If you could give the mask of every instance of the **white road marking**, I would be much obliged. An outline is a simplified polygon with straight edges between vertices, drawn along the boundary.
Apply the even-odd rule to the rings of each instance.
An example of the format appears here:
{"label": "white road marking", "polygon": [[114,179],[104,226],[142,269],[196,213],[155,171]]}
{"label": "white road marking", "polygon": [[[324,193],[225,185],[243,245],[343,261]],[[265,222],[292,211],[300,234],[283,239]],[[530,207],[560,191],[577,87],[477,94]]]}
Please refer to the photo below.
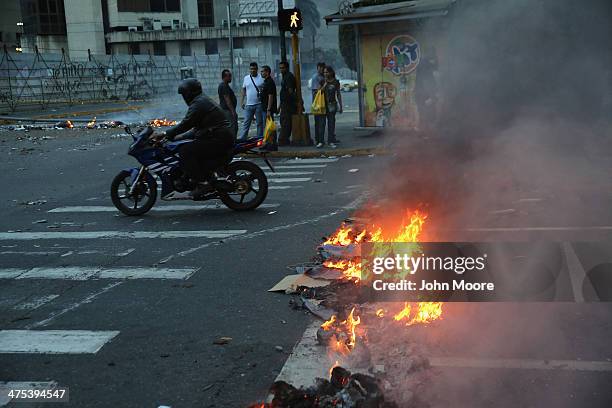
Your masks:
{"label": "white road marking", "polygon": [[577,303],[581,303],[585,302],[585,298],[584,294],[586,293],[589,299],[597,299],[596,293],[589,279],[587,279],[586,273],[572,246],[569,242],[561,242],[561,248],[563,249],[574,296],[574,298]]}
{"label": "white road marking", "polygon": [[56,299],[60,295],[54,294],[50,295],[35,298],[30,301],[19,304],[14,307],[15,310],[33,310],[38,308]]}
{"label": "white road marking", "polygon": [[1,250],[0,255],[14,255],[35,256],[46,256],[59,254],[59,252],[57,251],[2,251]]}
{"label": "white road marking", "polygon": [[315,172],[311,171],[291,171],[287,172],[267,172],[264,174],[268,177],[278,177],[295,176],[308,175],[315,174]]}
{"label": "white road marking", "polygon": [[11,398],[7,395],[9,390],[13,390],[17,389],[22,390],[50,390],[56,388],[57,382],[53,381],[49,382],[40,382],[32,381],[28,382],[24,381],[12,381],[8,382],[0,382],[0,407],[4,406],[10,402]]}
{"label": "white road marking", "polygon": [[281,190],[297,188],[303,188],[303,186],[283,186],[271,185],[273,186],[268,186],[268,189],[271,190]]}
{"label": "white road marking", "polygon": [[102,294],[103,294],[120,285],[126,281],[118,281],[107,285],[98,291],[89,295],[82,300],[78,302],[72,304],[58,311],[51,313],[49,317],[41,321],[36,322],[25,326],[26,329],[33,329],[38,327],[42,327],[47,325],[57,318],[67,313],[76,309],[84,304],[90,303],[97,297]]}
{"label": "white road marking", "polygon": [[575,227],[568,226],[564,227],[484,227],[468,228],[464,231],[475,232],[517,232],[540,231],[607,231],[612,230],[612,226],[597,226]]}
{"label": "white road marking", "polygon": [[118,335],[120,331],[98,331],[76,330],[50,330],[46,331],[26,330],[0,330],[0,353],[8,354],[17,353],[56,354],[95,354],[108,342]]}
{"label": "white road marking", "polygon": [[431,366],[438,367],[482,368],[485,369],[517,369],[540,370],[559,370],[582,371],[612,371],[612,362],[604,361],[564,360],[515,359],[501,358],[473,358],[451,357],[430,357],[429,359]]}
{"label": "white road marking", "polygon": [[305,164],[307,165],[284,165],[274,166],[275,169],[307,169],[320,168],[324,168],[328,166],[325,164],[309,164],[311,165]]}
{"label": "white road marking", "polygon": [[55,232],[28,232],[0,233],[0,240],[32,240],[55,239],[109,239],[113,238],[122,239],[136,239],[151,238],[164,239],[187,238],[226,238],[235,235],[244,234],[248,230],[222,230],[200,231],[196,230],[194,231],[91,231],[87,232],[77,231]]}
{"label": "white road marking", "polygon": [[282,163],[287,164],[314,164],[331,163],[336,162],[340,159],[336,158],[307,158],[303,159],[291,159],[284,162]]}
{"label": "white road marking", "polygon": [[[51,213],[83,213],[106,212],[118,212],[117,208],[113,206],[69,206],[67,207],[60,207],[47,211]],[[156,212],[178,211],[189,210],[207,210],[226,209],[228,208],[221,204],[197,205],[179,205],[162,205],[152,208],[151,211]],[[277,203],[262,203],[259,208],[275,208],[281,205]]]}
{"label": "white road marking", "polygon": [[69,267],[38,267],[26,269],[19,269],[15,268],[5,269],[0,269],[0,279],[60,279],[69,280],[124,279],[187,279],[196,272],[199,268],[158,268],[136,267],[116,267],[112,268],[98,267],[88,267],[73,266]]}
{"label": "white road marking", "polygon": [[275,179],[277,178],[270,178],[272,179],[268,179],[268,183],[282,183],[301,182],[307,182],[313,180],[310,178],[281,178]]}

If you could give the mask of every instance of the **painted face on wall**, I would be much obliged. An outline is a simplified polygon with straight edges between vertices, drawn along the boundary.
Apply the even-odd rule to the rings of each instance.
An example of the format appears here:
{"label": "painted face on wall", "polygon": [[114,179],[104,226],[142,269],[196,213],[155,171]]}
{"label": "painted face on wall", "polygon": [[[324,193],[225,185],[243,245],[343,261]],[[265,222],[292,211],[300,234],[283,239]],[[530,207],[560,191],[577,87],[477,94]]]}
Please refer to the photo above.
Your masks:
{"label": "painted face on wall", "polygon": [[382,110],[390,110],[395,102],[396,92],[397,94],[395,85],[389,82],[380,82],[374,85],[374,97],[376,109],[377,111]]}

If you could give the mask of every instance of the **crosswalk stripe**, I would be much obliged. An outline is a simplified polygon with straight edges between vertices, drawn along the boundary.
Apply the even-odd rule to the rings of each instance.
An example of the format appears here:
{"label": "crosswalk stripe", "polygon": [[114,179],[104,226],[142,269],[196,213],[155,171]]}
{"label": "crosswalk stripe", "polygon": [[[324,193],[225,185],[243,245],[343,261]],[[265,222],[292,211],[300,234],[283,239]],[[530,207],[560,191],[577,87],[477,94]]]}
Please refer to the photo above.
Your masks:
{"label": "crosswalk stripe", "polygon": [[296,188],[303,188],[303,186],[284,186],[272,185],[267,187],[270,190],[282,190]]}
{"label": "crosswalk stripe", "polygon": [[151,238],[164,239],[187,238],[226,238],[234,235],[245,234],[247,230],[214,230],[212,231],[93,231],[85,232],[81,231],[51,232],[18,232],[0,233],[0,240],[15,240],[60,239],[109,239],[113,238],[124,239],[132,239]]}
{"label": "crosswalk stripe", "polygon": [[160,268],[138,267],[116,267],[110,268],[82,266],[71,266],[67,267],[52,267],[14,268],[0,269],[0,279],[52,279],[75,280],[104,279],[187,279],[196,272],[200,268]]}
{"label": "crosswalk stripe", "polygon": [[336,162],[340,159],[336,158],[306,158],[302,159],[291,159],[284,162],[282,163],[287,164],[314,164],[331,163]]}
{"label": "crosswalk stripe", "polygon": [[[113,206],[67,206],[65,207],[60,207],[49,210],[48,213],[81,213],[104,212],[118,212],[117,208]],[[216,205],[162,205],[152,208],[151,211],[158,212],[178,211],[189,210],[208,210],[227,209],[227,207],[221,204]],[[281,205],[277,203],[264,203],[259,206],[259,208],[276,208]]]}
{"label": "crosswalk stripe", "polygon": [[310,165],[284,165],[274,166],[275,169],[308,169],[319,168],[323,168],[327,167],[327,164],[312,164]]}
{"label": "crosswalk stripe", "polygon": [[281,183],[300,182],[306,182],[311,181],[311,178],[281,178],[275,179],[277,178],[273,178],[268,180],[269,183]]}
{"label": "crosswalk stripe", "polygon": [[25,353],[48,354],[95,354],[108,342],[118,335],[120,331],[98,331],[76,330],[47,330],[43,331],[31,330],[0,330],[0,354]]}
{"label": "crosswalk stripe", "polygon": [[288,172],[267,172],[265,173],[267,177],[280,177],[293,176],[306,175],[315,174],[315,172],[311,171],[292,171]]}

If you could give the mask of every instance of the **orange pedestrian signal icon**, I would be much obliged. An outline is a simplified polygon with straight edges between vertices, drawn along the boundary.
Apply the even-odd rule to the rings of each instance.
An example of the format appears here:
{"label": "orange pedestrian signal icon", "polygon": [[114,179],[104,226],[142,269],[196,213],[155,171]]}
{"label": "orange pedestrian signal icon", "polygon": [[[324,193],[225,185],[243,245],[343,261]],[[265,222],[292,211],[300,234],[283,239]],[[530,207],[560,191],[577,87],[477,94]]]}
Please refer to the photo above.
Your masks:
{"label": "orange pedestrian signal icon", "polygon": [[298,8],[293,8],[291,9],[283,9],[278,12],[278,22],[279,30],[283,32],[288,31],[292,32],[296,32],[303,29],[303,24],[301,12]]}

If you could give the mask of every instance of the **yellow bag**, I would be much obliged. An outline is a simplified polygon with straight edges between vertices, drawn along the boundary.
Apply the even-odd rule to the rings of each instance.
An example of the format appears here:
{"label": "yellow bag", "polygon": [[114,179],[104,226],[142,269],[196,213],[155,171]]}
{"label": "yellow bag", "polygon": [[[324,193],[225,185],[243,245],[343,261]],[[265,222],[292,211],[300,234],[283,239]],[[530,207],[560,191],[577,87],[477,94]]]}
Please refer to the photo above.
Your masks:
{"label": "yellow bag", "polygon": [[320,88],[315,95],[311,108],[311,113],[314,115],[325,115],[326,113],[326,105],[325,101],[324,88]]}
{"label": "yellow bag", "polygon": [[276,126],[274,120],[270,117],[269,116],[266,120],[266,124],[264,132],[264,145],[271,144],[271,145],[276,144]]}

